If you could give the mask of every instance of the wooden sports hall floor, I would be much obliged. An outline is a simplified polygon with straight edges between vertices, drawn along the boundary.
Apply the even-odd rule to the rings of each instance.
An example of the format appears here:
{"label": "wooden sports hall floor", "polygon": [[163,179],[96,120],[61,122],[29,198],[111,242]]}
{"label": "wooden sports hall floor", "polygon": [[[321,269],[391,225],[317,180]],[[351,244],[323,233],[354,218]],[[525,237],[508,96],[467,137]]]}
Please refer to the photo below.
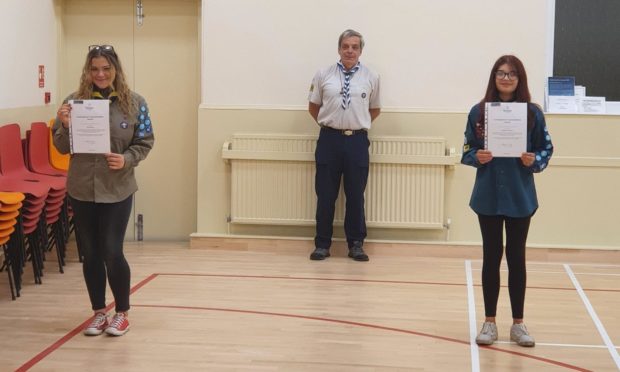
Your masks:
{"label": "wooden sports hall floor", "polygon": [[347,258],[342,243],[336,243],[330,258],[321,262],[310,261],[311,241],[249,239],[245,240],[209,240],[203,248],[190,248],[188,243],[126,243],[125,251],[132,268],[131,331],[122,337],[86,337],[80,333],[91,312],[74,244],[70,243],[64,275],[58,272],[53,252],[48,254],[42,285],[34,285],[31,270],[26,270],[21,298],[11,302],[6,273],[0,273],[0,371],[26,370],[39,371],[567,371],[616,371],[620,369],[620,251],[528,249],[528,285],[524,320],[538,344],[533,348],[523,348],[509,342],[510,310],[507,287],[507,273],[503,270],[498,314],[499,342],[491,347],[477,347],[472,341],[480,327],[484,312],[480,279],[481,256],[480,247],[367,243],[370,262],[355,262]]}

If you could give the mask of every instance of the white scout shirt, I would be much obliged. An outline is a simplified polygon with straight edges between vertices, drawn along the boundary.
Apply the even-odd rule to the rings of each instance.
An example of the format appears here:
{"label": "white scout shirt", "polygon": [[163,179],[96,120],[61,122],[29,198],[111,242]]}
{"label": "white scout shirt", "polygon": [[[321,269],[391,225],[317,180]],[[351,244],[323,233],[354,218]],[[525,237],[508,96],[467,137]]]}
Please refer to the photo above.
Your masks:
{"label": "white scout shirt", "polygon": [[371,126],[371,117],[368,109],[381,108],[379,90],[379,75],[361,64],[359,70],[352,75],[350,82],[350,93],[351,101],[349,106],[345,109],[341,106],[344,75],[336,63],[317,72],[313,79],[309,94],[308,101],[321,106],[319,112],[317,121],[320,126],[326,126],[338,129],[348,129],[355,130],[364,129],[368,130]]}

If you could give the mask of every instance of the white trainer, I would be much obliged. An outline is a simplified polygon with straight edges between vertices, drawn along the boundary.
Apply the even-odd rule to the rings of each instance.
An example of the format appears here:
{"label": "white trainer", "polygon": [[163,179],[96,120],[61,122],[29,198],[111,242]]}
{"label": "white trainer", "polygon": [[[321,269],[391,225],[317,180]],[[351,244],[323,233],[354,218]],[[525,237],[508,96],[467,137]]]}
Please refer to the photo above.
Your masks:
{"label": "white trainer", "polygon": [[518,344],[518,345],[526,347],[531,347],[535,346],[535,341],[533,337],[529,333],[526,327],[522,322],[518,324],[513,324],[510,331],[510,339]]}
{"label": "white trainer", "polygon": [[482,329],[477,337],[475,341],[479,345],[490,345],[494,343],[498,339],[498,335],[497,328],[496,324],[492,322],[484,322]]}

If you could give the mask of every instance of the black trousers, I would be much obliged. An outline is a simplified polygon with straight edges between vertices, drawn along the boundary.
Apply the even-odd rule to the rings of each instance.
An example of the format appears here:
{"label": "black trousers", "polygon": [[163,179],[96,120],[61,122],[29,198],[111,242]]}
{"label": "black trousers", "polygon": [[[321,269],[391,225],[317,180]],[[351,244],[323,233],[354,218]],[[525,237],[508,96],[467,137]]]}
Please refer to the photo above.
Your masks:
{"label": "black trousers", "polygon": [[70,197],[70,202],[74,212],[73,218],[75,226],[77,244],[83,256],[83,272],[93,311],[106,308],[106,276],[114,297],[116,312],[124,312],[129,310],[130,278],[130,269],[123,253],[123,242],[132,207],[132,195],[126,199],[117,203],[101,203],[80,201]]}
{"label": "black trousers", "polygon": [[349,136],[344,135],[339,131],[323,128],[320,133],[315,153],[316,167],[315,188],[317,199],[315,247],[330,248],[333,232],[333,224],[336,200],[338,196],[342,177],[346,201],[346,208],[344,228],[349,248],[354,241],[363,241],[367,235],[364,206],[364,192],[367,184],[369,165],[369,141],[365,130]]}
{"label": "black trousers", "polygon": [[503,237],[504,223],[506,230],[506,255],[509,273],[508,278],[508,285],[513,319],[523,319],[526,284],[526,259],[525,248],[531,217],[515,218],[504,216],[487,216],[478,214],[478,216],[483,242],[483,255],[482,282],[485,307],[485,316],[495,318],[500,288],[500,266],[503,254]]}

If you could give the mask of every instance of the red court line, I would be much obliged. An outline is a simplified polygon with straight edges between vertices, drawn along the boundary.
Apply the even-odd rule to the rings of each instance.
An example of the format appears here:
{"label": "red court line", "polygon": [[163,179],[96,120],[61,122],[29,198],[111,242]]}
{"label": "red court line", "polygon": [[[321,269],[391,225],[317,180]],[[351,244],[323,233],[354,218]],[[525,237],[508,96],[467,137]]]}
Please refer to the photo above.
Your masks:
{"label": "red court line", "polygon": [[[356,279],[342,278],[301,277],[285,276],[250,275],[226,274],[211,274],[189,273],[157,273],[158,276],[179,276],[202,277],[238,278],[243,279],[249,278],[254,279],[272,279],[295,280],[328,281],[351,282],[367,283],[390,284],[434,285],[449,286],[466,286],[466,283],[433,282],[419,281],[407,281],[385,280]],[[528,286],[527,289],[554,290],[574,291],[575,287],[554,287]],[[589,289],[583,288],[584,291],[618,292],[620,292],[620,289]],[[480,284],[475,284],[474,286],[480,287]],[[503,288],[507,288],[507,286],[502,286]]]}
{"label": "red court line", "polygon": [[[190,310],[213,311],[238,313],[249,314],[275,316],[311,320],[356,326],[408,334],[461,344],[470,346],[470,342],[453,338],[446,337],[415,331],[372,324],[320,317],[293,314],[258,311],[236,309],[186,306],[158,305],[141,304],[137,305],[134,304],[133,307],[183,310]],[[486,346],[482,348],[496,351],[519,356],[539,361],[568,369],[585,372],[590,372],[590,370],[569,364],[545,358],[505,349],[492,346]]]}
{"label": "red court line", "polygon": [[157,273],[158,276],[181,276],[204,277],[240,278],[241,279],[272,279],[295,280],[327,281],[351,282],[370,283],[401,284],[441,285],[450,286],[464,286],[465,284],[458,283],[438,282],[407,281],[385,280],[356,279],[342,278],[303,277],[285,276],[250,275],[226,274],[209,274],[187,273]]}
{"label": "red court line", "polygon": [[[67,342],[76,335],[81,333],[86,325],[89,324],[93,317],[91,317],[85,321],[38,354],[18,368],[15,372],[27,371],[57,349]],[[130,292],[132,294],[139,289],[155,278],[158,274],[152,274],[134,286]],[[105,308],[106,312],[113,308],[116,303],[112,302]]]}
{"label": "red court line", "polygon": [[[469,342],[461,340],[419,332],[377,325],[325,318],[289,314],[254,311],[246,310],[192,307],[155,305],[137,305],[133,304],[132,307],[151,307],[183,309],[193,309],[267,315],[306,319],[353,325],[410,334],[442,340],[462,344],[469,345]],[[414,284],[437,285],[463,286],[466,284],[454,283],[430,282],[400,281],[383,281],[377,280],[355,279],[322,278],[302,277],[278,276],[239,275],[223,274],[214,274],[154,273],[134,286],[131,290],[132,294],[154,279],[159,276],[179,276],[243,278],[266,279],[309,280],[362,282],[398,284]],[[92,318],[91,317],[17,369],[16,371],[26,371],[31,368],[47,356],[59,348],[76,335],[79,334]],[[491,346],[485,346],[484,348],[532,359],[578,371],[590,371],[586,369],[557,361]],[[114,301],[106,307],[106,311],[110,310],[114,305]]]}

